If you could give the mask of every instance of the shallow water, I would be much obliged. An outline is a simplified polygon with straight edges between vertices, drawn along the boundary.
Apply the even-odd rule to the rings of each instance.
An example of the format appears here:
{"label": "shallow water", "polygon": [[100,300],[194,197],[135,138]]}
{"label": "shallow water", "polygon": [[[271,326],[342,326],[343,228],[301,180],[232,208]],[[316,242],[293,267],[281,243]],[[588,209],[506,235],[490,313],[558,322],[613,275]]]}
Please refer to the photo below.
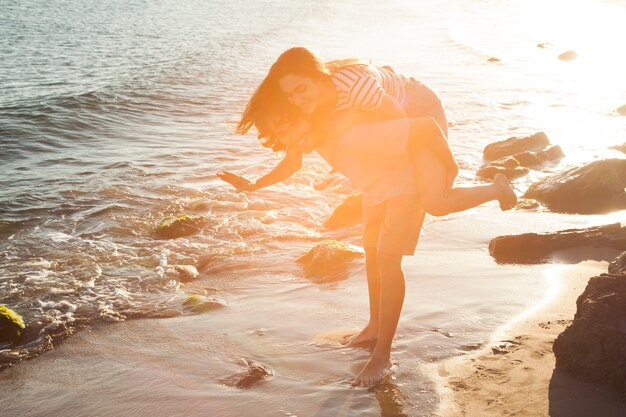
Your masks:
{"label": "shallow water", "polygon": [[[626,64],[619,43],[625,34],[626,3],[619,1],[551,2],[549,7],[539,1],[396,1],[386,4],[282,2],[107,2],[0,2],[0,281],[0,301],[21,313],[29,325],[25,342],[45,348],[48,336],[63,337],[84,326],[130,319],[181,316],[183,299],[193,292],[221,298],[228,307],[200,318],[231,330],[223,343],[230,343],[257,328],[279,328],[263,346],[241,342],[240,356],[261,357],[275,366],[286,344],[295,359],[283,368],[297,370],[297,362],[321,364],[319,374],[300,374],[301,385],[290,392],[278,375],[257,394],[269,404],[305,396],[315,404],[353,371],[347,365],[365,358],[362,353],[320,349],[310,342],[318,333],[363,325],[367,309],[364,270],[357,263],[345,281],[328,284],[310,283],[294,260],[323,238],[338,238],[359,245],[359,226],[329,233],[321,225],[335,205],[353,190],[344,181],[320,191],[315,188],[329,177],[327,165],[312,155],[303,170],[287,182],[250,195],[234,194],[213,175],[222,168],[256,177],[277,162],[277,157],[258,146],[255,136],[233,136],[231,125],[268,67],[282,50],[294,45],[305,45],[324,58],[361,57],[423,80],[440,93],[450,120],[450,142],[461,165],[460,182],[472,182],[486,143],[543,130],[568,156],[546,170],[554,172],[599,158],[624,156],[606,147],[625,142],[626,120],[613,110],[626,103]],[[463,345],[485,342],[494,329],[533,304],[549,284],[545,267],[497,266],[486,253],[486,245],[495,235],[624,221],[624,212],[606,216],[568,216],[518,212],[501,214],[493,204],[443,219],[430,219],[416,257],[404,259],[409,291],[394,351],[402,367],[398,377],[409,386],[406,415],[429,415],[437,402],[418,364],[458,354]],[[154,239],[153,230],[163,216],[181,212],[206,215],[209,223],[198,236],[167,241]],[[196,283],[181,284],[166,266],[201,262],[207,264]],[[515,182],[520,193],[545,172],[536,172]],[[368,413],[379,413],[375,394],[363,395]],[[576,61],[564,62],[556,57],[570,48],[580,53]],[[215,350],[198,349],[197,357],[213,352],[226,365],[233,361]],[[30,352],[0,351],[5,362]],[[580,21],[592,11],[594,18],[584,22],[591,29],[581,36]],[[342,406],[330,400],[321,410],[339,410]],[[502,61],[489,64],[491,55]]]}

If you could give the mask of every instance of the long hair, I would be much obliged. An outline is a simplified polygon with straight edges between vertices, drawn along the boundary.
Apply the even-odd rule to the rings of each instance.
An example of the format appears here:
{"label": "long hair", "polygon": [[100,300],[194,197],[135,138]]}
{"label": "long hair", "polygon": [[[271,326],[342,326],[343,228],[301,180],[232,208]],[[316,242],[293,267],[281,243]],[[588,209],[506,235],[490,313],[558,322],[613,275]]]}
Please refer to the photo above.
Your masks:
{"label": "long hair", "polygon": [[331,76],[332,72],[349,65],[363,64],[363,62],[355,59],[337,60],[325,63],[304,47],[294,47],[283,52],[271,67],[268,73],[254,93],[248,103],[235,130],[239,134],[246,134],[254,125],[257,129],[259,139],[263,145],[277,151],[285,150],[285,146],[281,143],[268,126],[269,122],[276,119],[289,119],[297,116],[301,111],[287,101],[279,86],[279,80],[287,74],[294,74],[310,78],[317,81]]}

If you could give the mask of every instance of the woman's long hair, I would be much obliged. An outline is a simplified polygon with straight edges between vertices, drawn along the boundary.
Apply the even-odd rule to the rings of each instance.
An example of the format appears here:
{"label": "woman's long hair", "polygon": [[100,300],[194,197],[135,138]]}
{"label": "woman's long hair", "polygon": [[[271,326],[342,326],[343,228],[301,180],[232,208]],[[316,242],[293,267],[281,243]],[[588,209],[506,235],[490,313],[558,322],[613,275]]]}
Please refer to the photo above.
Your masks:
{"label": "woman's long hair", "polygon": [[287,101],[279,86],[279,79],[288,74],[294,74],[310,78],[317,81],[330,77],[332,73],[346,66],[364,64],[363,62],[356,59],[335,60],[325,63],[304,47],[293,47],[282,53],[272,66],[267,75],[256,90],[249,101],[235,130],[239,134],[246,134],[253,125],[258,129],[259,139],[263,145],[277,151],[285,150],[285,146],[276,137],[268,126],[271,119],[283,119],[288,120],[299,115],[304,116],[302,112]]}

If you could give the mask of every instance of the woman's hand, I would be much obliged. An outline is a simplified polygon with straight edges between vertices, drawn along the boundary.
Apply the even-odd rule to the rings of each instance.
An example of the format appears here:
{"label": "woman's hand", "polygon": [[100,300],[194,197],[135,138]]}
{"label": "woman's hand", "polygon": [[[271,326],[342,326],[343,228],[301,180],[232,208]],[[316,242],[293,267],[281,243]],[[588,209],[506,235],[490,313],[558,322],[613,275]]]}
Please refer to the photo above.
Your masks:
{"label": "woman's hand", "polygon": [[255,191],[255,183],[241,176],[225,171],[217,173],[217,177],[235,187],[237,192],[251,191]]}

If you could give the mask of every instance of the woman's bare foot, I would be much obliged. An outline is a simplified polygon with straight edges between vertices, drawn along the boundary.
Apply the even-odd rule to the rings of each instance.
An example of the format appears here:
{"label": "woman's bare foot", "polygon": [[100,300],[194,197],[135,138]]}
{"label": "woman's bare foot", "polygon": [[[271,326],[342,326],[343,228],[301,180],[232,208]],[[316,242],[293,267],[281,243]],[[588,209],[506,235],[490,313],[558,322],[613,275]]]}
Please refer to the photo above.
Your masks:
{"label": "woman's bare foot", "polygon": [[499,173],[495,175],[493,183],[497,188],[499,193],[499,201],[500,207],[503,211],[512,209],[516,205],[517,201],[517,196],[514,191],[511,187],[508,178],[503,174]]}
{"label": "woman's bare foot", "polygon": [[378,335],[378,326],[368,323],[359,333],[346,336],[340,340],[340,343],[345,346],[358,347],[356,346],[370,345],[375,343],[377,339]]}
{"label": "woman's bare foot", "polygon": [[355,378],[352,383],[352,386],[370,387],[381,381],[392,369],[393,365],[389,357],[383,358],[372,356],[368,362]]}

